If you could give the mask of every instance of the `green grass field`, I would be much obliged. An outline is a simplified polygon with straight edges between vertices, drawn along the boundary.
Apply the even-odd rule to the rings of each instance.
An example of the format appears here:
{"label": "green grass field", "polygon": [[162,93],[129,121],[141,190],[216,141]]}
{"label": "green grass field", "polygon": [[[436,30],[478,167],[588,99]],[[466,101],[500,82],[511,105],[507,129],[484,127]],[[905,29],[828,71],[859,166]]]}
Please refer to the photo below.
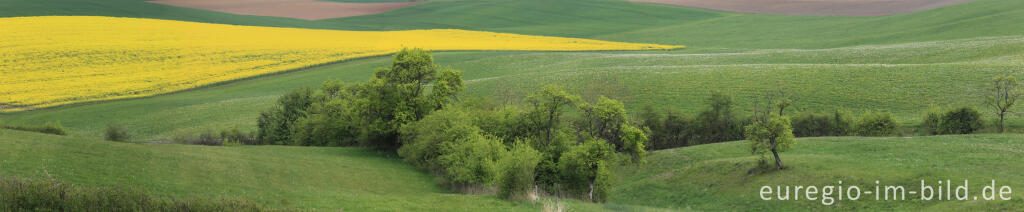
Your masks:
{"label": "green grass field", "polygon": [[[513,102],[546,84],[559,84],[591,101],[600,94],[624,101],[631,111],[647,105],[694,114],[703,108],[702,100],[714,90],[732,95],[741,114],[747,114],[754,96],[783,84],[797,95],[796,110],[821,111],[844,108],[858,113],[867,110],[891,111],[904,125],[916,125],[930,106],[974,106],[982,110],[978,93],[995,74],[1024,76],[1024,1],[983,0],[911,14],[874,17],[814,17],[731,13],[611,0],[440,0],[375,15],[315,21],[227,14],[148,3],[142,0],[0,0],[0,17],[55,15],[84,15],[151,18],[245,25],[326,29],[381,30],[450,28],[636,42],[685,45],[689,48],[671,51],[547,52],[434,52],[437,63],[466,71],[467,97]],[[323,80],[366,81],[375,68],[388,65],[390,57],[371,57],[237,81],[154,97],[69,105],[24,112],[0,113],[0,120],[8,124],[41,124],[53,120],[67,127],[71,135],[63,137],[0,129],[0,176],[41,177],[48,175],[77,185],[132,185],[157,195],[176,197],[244,197],[272,207],[312,209],[387,210],[541,210],[540,204],[507,202],[490,195],[459,195],[438,187],[433,177],[391,156],[357,148],[321,148],[264,146],[220,147],[128,144],[99,141],[108,122],[125,126],[135,141],[166,140],[178,135],[237,127],[253,131],[258,112],[270,106],[278,96],[294,88],[319,85]],[[759,185],[796,183],[827,184],[838,180],[865,185],[875,180],[911,184],[921,179],[969,179],[976,183],[992,178],[1019,188],[1021,159],[1021,135],[974,135],[902,138],[799,138],[797,148],[781,156],[793,169],[761,175],[746,174],[757,159],[745,152],[744,143],[734,142],[652,152],[644,167],[620,167],[616,172],[620,182],[608,204],[568,203],[573,210],[646,210],[656,208],[711,210],[813,210],[832,209],[900,210],[1012,210],[1024,206],[1018,193],[1012,201],[980,202],[918,201],[896,202],[855,201],[827,207],[817,202],[765,202],[756,198]],[[1017,131],[1024,127],[1024,119],[1014,116],[1009,122]],[[346,2],[379,2],[374,0],[338,0]],[[363,183],[363,179],[382,179],[373,183]]]}
{"label": "green grass field", "polygon": [[[340,210],[353,211],[537,211],[543,207],[543,201],[536,203],[519,203],[500,199],[492,195],[465,195],[450,192],[437,185],[433,176],[418,170],[392,155],[359,148],[260,146],[215,147],[191,145],[144,145],[71,138],[0,129],[0,176],[15,176],[31,178],[51,178],[73,184],[97,186],[131,186],[161,197],[193,198],[244,198],[274,208],[334,211]],[[582,211],[589,211],[622,208],[632,210],[647,210],[652,208],[618,205],[602,205],[563,200],[567,207]]]}
{"label": "green grass field", "polygon": [[[1012,211],[1024,207],[1024,195],[1016,193],[1017,187],[1024,186],[1024,177],[1016,171],[1024,168],[1024,135],[1011,135],[982,134],[978,135],[940,136],[893,138],[832,137],[797,139],[794,150],[780,154],[783,161],[789,167],[786,171],[752,174],[748,172],[757,166],[758,157],[749,153],[745,142],[730,142],[651,152],[647,166],[621,168],[616,172],[619,179],[625,183],[615,189],[611,202],[623,204],[640,204],[670,208],[685,208],[708,211],[800,211],[823,210],[906,211]],[[810,201],[803,197],[799,200],[783,201],[762,201],[758,192],[762,186],[795,185],[837,185],[840,180],[845,186],[856,185],[865,190],[874,189],[876,179],[882,185],[903,185],[909,191],[920,190],[921,180],[936,188],[937,180],[952,180],[954,185],[962,185],[964,180],[969,180],[969,197],[977,194],[994,179],[997,185],[1005,185],[1015,189],[1011,201],[922,201],[919,196],[907,194],[907,201],[894,201],[874,200],[874,196],[863,195],[858,201],[840,201],[831,206],[822,205],[821,201]]]}
{"label": "green grass field", "polygon": [[[36,178],[50,177],[74,184],[103,186],[130,185],[160,197],[247,198],[274,208],[370,211],[414,211],[431,210],[464,211],[498,210],[503,211],[533,211],[542,209],[542,203],[518,203],[501,200],[491,195],[465,195],[452,193],[437,186],[434,178],[391,156],[359,148],[264,146],[240,146],[218,147],[166,144],[162,145],[142,145],[63,137],[0,129],[0,172],[0,176],[16,176]],[[908,190],[918,189],[919,180],[971,180],[972,189],[980,189],[980,182],[996,179],[998,184],[1019,188],[1023,179],[1015,170],[1023,169],[1024,145],[1022,135],[969,135],[901,138],[878,138],[844,137],[797,139],[797,148],[781,155],[790,168],[782,172],[749,174],[749,170],[756,167],[757,158],[744,150],[746,143],[739,141],[651,152],[649,163],[641,167],[630,165],[615,169],[618,184],[607,204],[591,204],[562,200],[573,211],[614,210],[623,211],[674,210],[819,210],[824,209],[911,210],[1011,210],[1024,206],[1023,195],[1014,192],[1012,201],[980,201],[968,202],[908,200],[904,202],[864,200],[840,202],[838,206],[826,206],[817,201],[761,201],[757,190],[764,185],[830,185],[842,180],[845,185],[873,186],[874,179],[894,185],[906,185]]]}

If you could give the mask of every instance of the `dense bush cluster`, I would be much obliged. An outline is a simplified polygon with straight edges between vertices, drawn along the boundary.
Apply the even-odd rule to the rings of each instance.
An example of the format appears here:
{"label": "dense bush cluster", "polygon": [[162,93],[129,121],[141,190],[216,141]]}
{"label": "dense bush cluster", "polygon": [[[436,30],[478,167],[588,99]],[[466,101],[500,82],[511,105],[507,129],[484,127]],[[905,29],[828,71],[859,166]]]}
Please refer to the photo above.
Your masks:
{"label": "dense bush cluster", "polygon": [[644,163],[646,155],[647,136],[642,130],[628,123],[629,118],[621,102],[602,97],[593,104],[581,101],[579,97],[558,88],[549,86],[529,97],[524,110],[514,106],[502,107],[468,104],[459,104],[432,113],[421,120],[402,127],[401,139],[404,143],[397,151],[405,160],[419,167],[441,175],[452,186],[459,189],[497,187],[500,195],[510,199],[523,199],[535,188],[544,192],[595,201],[605,201],[612,186],[610,169],[619,163]]}
{"label": "dense bush cluster", "polygon": [[896,135],[899,125],[891,113],[885,112],[865,112],[855,126],[856,132],[857,135],[866,136],[889,136]]}
{"label": "dense bush cluster", "polygon": [[845,136],[854,134],[852,116],[847,112],[840,110],[836,110],[830,114],[824,113],[806,112],[798,113],[791,118],[792,120],[793,134],[797,137],[809,137],[832,136]]}
{"label": "dense bush cluster", "polygon": [[264,207],[249,200],[225,199],[173,199],[153,197],[137,189],[121,187],[90,187],[76,186],[51,180],[37,180],[17,178],[0,177],[0,210],[5,211],[69,211],[73,212],[82,211],[198,211],[265,211]]}
{"label": "dense bush cluster", "polygon": [[1,123],[0,124],[3,128],[7,129],[25,131],[36,132],[57,135],[66,135],[67,133],[63,126],[59,123],[53,122],[47,122],[42,125],[8,125]]}
{"label": "dense bush cluster", "polygon": [[665,149],[686,146],[719,142],[739,140],[743,140],[743,127],[750,119],[741,119],[736,115],[731,97],[720,93],[714,93],[705,101],[707,108],[694,117],[674,112],[663,113],[655,111],[647,106],[639,115],[641,127],[649,130],[650,149]]}
{"label": "dense bush cluster", "polygon": [[[641,163],[645,161],[648,138],[644,130],[629,123],[629,119],[622,102],[602,97],[593,103],[581,101],[579,97],[556,87],[549,86],[529,96],[524,105],[502,107],[476,102],[459,102],[456,97],[464,88],[460,71],[440,68],[426,52],[416,49],[406,49],[396,54],[391,68],[376,70],[369,82],[348,84],[328,80],[318,89],[296,89],[282,96],[274,107],[260,113],[255,140],[262,144],[325,146],[348,146],[357,145],[395,151],[409,163],[440,176],[451,188],[467,192],[497,190],[503,197],[519,200],[531,193],[531,188],[596,201],[605,201],[611,186],[610,169],[616,163]],[[716,128],[732,128],[729,111],[717,111],[707,115]]]}
{"label": "dense bush cluster", "polygon": [[928,133],[933,135],[946,134],[969,134],[981,129],[983,126],[980,113],[971,107],[962,107],[943,112],[941,112],[937,109],[933,109],[927,113],[923,121],[922,126],[926,129]]}
{"label": "dense bush cluster", "polygon": [[337,81],[327,81],[318,89],[303,88],[294,90],[283,96],[274,107],[262,112],[258,120],[257,140],[264,144],[300,145],[315,146],[341,146],[360,145],[393,150],[399,146],[399,130],[401,126],[417,121],[434,111],[440,109],[455,99],[457,94],[464,89],[460,71],[444,69],[433,63],[433,58],[423,50],[415,49],[405,49],[395,54],[392,68],[379,68],[368,82],[347,84]]}
{"label": "dense bush cluster", "polygon": [[[706,102],[707,108],[696,116],[691,116],[675,112],[662,112],[656,111],[650,107],[645,107],[638,115],[638,124],[649,133],[649,149],[664,149],[703,144],[728,141],[743,140],[746,133],[744,127],[756,121],[753,116],[741,118],[735,114],[730,97],[717,93],[711,95]],[[805,111],[786,118],[791,122],[792,131],[795,137],[842,136],[858,135],[863,136],[887,136],[897,134],[899,125],[890,113],[884,112],[867,112],[859,119],[855,119],[849,112],[842,110],[836,110],[830,113],[821,113]],[[780,104],[775,103],[769,112],[777,115],[781,113]],[[793,102],[783,101],[787,106]]]}

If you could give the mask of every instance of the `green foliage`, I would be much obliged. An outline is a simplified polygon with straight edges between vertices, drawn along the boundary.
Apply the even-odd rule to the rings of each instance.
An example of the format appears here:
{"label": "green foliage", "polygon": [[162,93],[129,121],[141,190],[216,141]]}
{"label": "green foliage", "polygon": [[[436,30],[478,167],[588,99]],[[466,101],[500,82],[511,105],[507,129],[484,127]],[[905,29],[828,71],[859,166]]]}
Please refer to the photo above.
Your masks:
{"label": "green foliage", "polygon": [[440,167],[444,170],[446,179],[455,186],[482,185],[489,185],[494,182],[499,172],[499,161],[504,157],[506,157],[507,151],[501,142],[491,137],[476,133],[459,139],[445,143],[441,143],[440,151],[442,154],[437,157],[437,161]]}
{"label": "green foliage", "polygon": [[710,143],[737,140],[742,139],[743,126],[740,124],[733,111],[733,101],[731,97],[720,92],[714,92],[711,96],[706,99],[705,104],[709,107],[698,114],[697,118],[699,138],[702,143]]}
{"label": "green foliage", "polygon": [[622,133],[621,137],[623,145],[621,151],[625,152],[630,155],[630,161],[636,164],[642,164],[646,163],[646,157],[647,153],[645,149],[648,142],[648,138],[642,130],[638,128],[631,126],[627,124],[622,124]]}
{"label": "green foliage", "polygon": [[963,107],[959,108],[953,109],[941,114],[938,109],[931,109],[926,115],[922,124],[928,132],[933,135],[944,134],[969,134],[981,129],[983,126],[980,113],[971,107]]}
{"label": "green foliage", "polygon": [[899,125],[893,117],[891,113],[885,112],[874,112],[868,111],[863,114],[856,126],[857,135],[864,136],[887,136],[896,135]]}
{"label": "green foliage", "polygon": [[797,137],[809,137],[832,136],[842,136],[849,135],[851,131],[852,125],[851,119],[847,112],[840,110],[835,110],[832,114],[809,112],[802,112],[792,117],[793,134]]}
{"label": "green foliage", "polygon": [[251,145],[255,145],[259,144],[255,137],[255,133],[246,133],[241,130],[236,126],[229,129],[222,130],[220,134],[220,138],[223,139],[224,143],[238,144]]}
{"label": "green foliage", "polygon": [[942,120],[942,112],[940,108],[933,107],[926,112],[923,120],[922,121],[921,126],[925,129],[927,134],[932,135],[939,135],[942,131],[940,127]]}
{"label": "green foliage", "polygon": [[686,115],[671,111],[666,114],[660,113],[656,111],[648,105],[641,112],[638,117],[640,120],[640,127],[646,129],[649,139],[648,148],[656,150],[687,146],[696,144],[697,125],[695,121],[692,117]]}
{"label": "green foliage", "polygon": [[122,187],[93,187],[77,186],[51,180],[39,180],[5,177],[0,177],[0,207],[7,211],[198,211],[265,211],[264,207],[250,200],[230,199],[173,199],[157,198],[137,189]]}
{"label": "green foliage", "polygon": [[2,128],[14,130],[26,131],[43,133],[57,135],[65,135],[68,133],[63,126],[58,122],[46,122],[45,124],[37,126],[10,125],[0,125]]}
{"label": "green foliage", "polygon": [[793,130],[790,119],[785,116],[780,116],[776,114],[772,114],[770,118],[765,122],[760,121],[756,121],[745,127],[746,138],[750,144],[749,146],[751,153],[756,154],[761,156],[764,162],[765,154],[769,152],[773,153],[776,164],[780,169],[785,167],[782,163],[777,152],[784,152],[790,149],[795,143],[795,137],[793,134]]}
{"label": "green foliage", "polygon": [[292,125],[300,118],[305,117],[306,111],[312,103],[312,97],[313,90],[307,87],[295,89],[281,97],[277,100],[277,104],[265,111],[261,112],[257,122],[258,129],[257,134],[257,138],[264,144],[272,144],[281,145],[286,144],[291,141]]}
{"label": "green foliage", "polygon": [[292,130],[292,144],[304,146],[350,146],[358,144],[361,134],[361,120],[359,115],[360,103],[356,96],[360,91],[361,87],[357,84],[347,86],[339,81],[329,80],[324,82],[320,90],[316,91],[312,96],[313,102],[307,112],[306,116],[296,121],[295,126]]}
{"label": "green foliage", "polygon": [[536,175],[535,171],[542,157],[541,153],[533,148],[526,142],[520,140],[515,142],[510,148],[508,157],[503,158],[501,161],[500,175],[498,179],[499,193],[503,198],[521,200],[525,199],[534,185]]}
{"label": "green foliage", "polygon": [[506,153],[505,148],[500,141],[490,136],[485,136],[479,128],[473,125],[471,117],[461,108],[448,108],[431,114],[420,121],[409,124],[402,128],[402,139],[405,143],[398,149],[398,154],[407,161],[417,166],[443,175],[445,180],[454,186],[487,185],[493,182],[498,173],[498,162]]}
{"label": "green foliage", "polygon": [[428,114],[458,100],[457,96],[465,87],[461,78],[462,71],[445,69],[438,73],[438,65],[433,63],[433,57],[422,49],[404,49],[395,54],[390,68],[380,68],[375,71],[373,77],[365,84],[345,84],[340,81],[330,80],[323,83],[320,89],[315,90],[307,88],[297,89],[280,98],[277,105],[261,113],[257,121],[259,140],[267,144],[286,144],[310,146],[347,146],[359,144],[384,149],[395,149],[399,147],[400,127],[419,120]]}
{"label": "green foliage", "polygon": [[130,136],[126,130],[119,125],[115,124],[108,124],[105,132],[105,136],[106,140],[111,141],[119,141],[121,142],[126,141],[131,138],[130,137]]}
{"label": "green foliage", "polygon": [[600,139],[587,140],[581,145],[574,146],[568,151],[563,154],[559,160],[560,173],[562,177],[562,184],[570,195],[597,202],[601,202],[605,201],[611,189],[609,166],[614,165],[615,154],[612,146],[605,141]]}
{"label": "green foliage", "polygon": [[604,97],[600,95],[597,104],[592,105],[585,102],[578,103],[578,108],[582,113],[582,118],[576,123],[577,130],[585,132],[590,136],[603,139],[608,141],[620,151],[627,148],[625,142],[621,137],[623,134],[623,129],[627,124],[628,119],[625,108],[622,102]]}
{"label": "green foliage", "polygon": [[532,132],[531,136],[537,137],[542,146],[547,146],[553,141],[560,124],[562,113],[571,105],[580,101],[580,97],[576,95],[572,95],[561,88],[553,85],[547,85],[541,90],[527,97],[527,101],[530,106],[524,117]]}
{"label": "green foliage", "polygon": [[516,140],[529,138],[537,132],[530,131],[536,129],[530,125],[524,117],[525,111],[514,106],[509,106],[494,110],[480,109],[482,110],[473,110],[473,122],[484,131],[499,138],[504,144],[511,146]]}

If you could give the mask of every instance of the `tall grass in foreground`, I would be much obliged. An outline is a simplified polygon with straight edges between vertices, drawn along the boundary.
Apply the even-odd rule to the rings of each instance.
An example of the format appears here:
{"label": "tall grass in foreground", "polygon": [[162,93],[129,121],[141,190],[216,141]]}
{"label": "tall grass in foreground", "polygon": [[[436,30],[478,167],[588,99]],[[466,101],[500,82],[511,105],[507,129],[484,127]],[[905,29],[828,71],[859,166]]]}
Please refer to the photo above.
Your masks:
{"label": "tall grass in foreground", "polygon": [[77,186],[53,180],[28,179],[13,177],[0,177],[0,210],[5,211],[267,211],[263,207],[249,200],[231,199],[179,199],[154,197],[134,188],[120,187],[91,187]]}

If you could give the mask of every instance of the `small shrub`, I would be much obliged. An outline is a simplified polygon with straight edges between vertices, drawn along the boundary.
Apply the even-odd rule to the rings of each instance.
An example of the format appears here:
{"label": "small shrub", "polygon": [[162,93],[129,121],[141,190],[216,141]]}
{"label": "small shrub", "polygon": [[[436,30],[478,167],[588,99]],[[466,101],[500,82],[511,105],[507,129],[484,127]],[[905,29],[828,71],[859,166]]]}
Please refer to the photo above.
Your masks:
{"label": "small shrub", "polygon": [[942,134],[970,134],[982,128],[982,121],[979,112],[972,108],[968,107],[963,107],[949,111],[942,116],[939,126],[940,132]]}
{"label": "small shrub", "polygon": [[201,132],[198,139],[193,141],[192,144],[201,145],[214,146],[218,146],[222,145],[223,141],[214,134],[213,131],[208,130]]}
{"label": "small shrub", "polygon": [[109,124],[106,129],[105,132],[105,136],[106,140],[111,141],[117,141],[122,142],[126,141],[131,138],[127,131],[120,126],[115,124]]}
{"label": "small shrub", "polygon": [[927,134],[932,135],[939,135],[942,131],[940,127],[942,120],[941,112],[937,109],[933,108],[926,113],[921,125],[926,130]]}
{"label": "small shrub", "polygon": [[242,132],[237,126],[230,129],[225,130],[221,131],[220,137],[221,137],[224,143],[228,143],[248,145],[254,145],[258,144],[256,138],[255,133],[252,132],[248,133]]}
{"label": "small shrub", "polygon": [[891,113],[885,112],[866,112],[856,126],[857,134],[863,136],[889,136],[896,135],[896,130],[899,126],[893,117]]}

